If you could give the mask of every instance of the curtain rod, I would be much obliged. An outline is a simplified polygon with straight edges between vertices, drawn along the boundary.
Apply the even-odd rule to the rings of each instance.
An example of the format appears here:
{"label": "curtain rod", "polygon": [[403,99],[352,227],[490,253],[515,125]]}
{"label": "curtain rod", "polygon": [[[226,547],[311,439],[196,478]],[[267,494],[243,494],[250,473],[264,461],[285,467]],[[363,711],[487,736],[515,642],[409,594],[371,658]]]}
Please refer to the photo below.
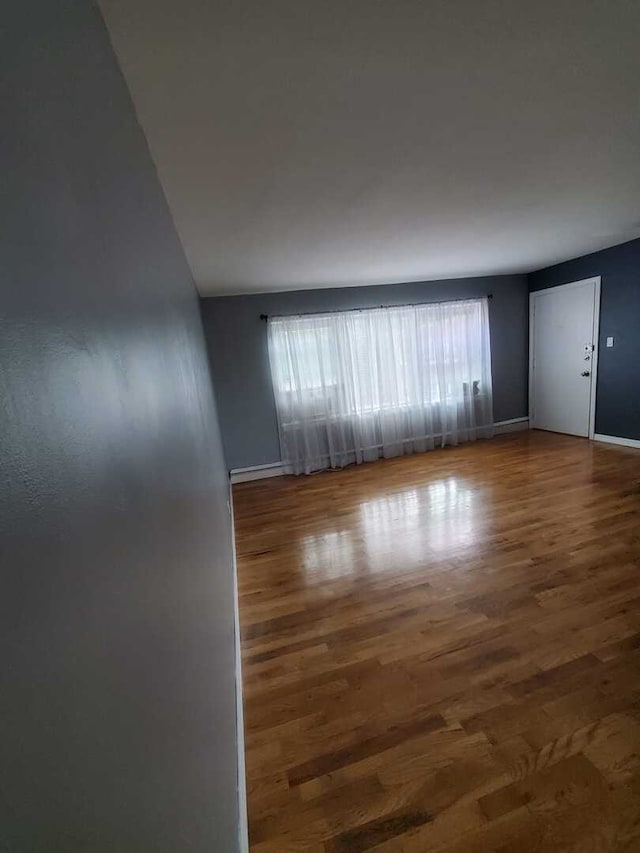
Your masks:
{"label": "curtain rod", "polygon": [[[299,312],[289,315],[271,315],[273,317],[302,316],[314,316],[337,313],[359,312],[363,311],[387,308],[393,308],[416,307],[425,305],[465,301],[472,301],[477,299],[485,298],[481,296],[479,297],[463,297],[451,300],[451,299],[434,300],[429,302],[409,303],[404,303],[397,305],[382,305],[372,306],[364,308],[338,309],[334,310],[310,312]],[[262,313],[259,315],[261,320],[267,321],[270,315]],[[486,295],[486,299],[492,299],[494,294],[490,293]]]}

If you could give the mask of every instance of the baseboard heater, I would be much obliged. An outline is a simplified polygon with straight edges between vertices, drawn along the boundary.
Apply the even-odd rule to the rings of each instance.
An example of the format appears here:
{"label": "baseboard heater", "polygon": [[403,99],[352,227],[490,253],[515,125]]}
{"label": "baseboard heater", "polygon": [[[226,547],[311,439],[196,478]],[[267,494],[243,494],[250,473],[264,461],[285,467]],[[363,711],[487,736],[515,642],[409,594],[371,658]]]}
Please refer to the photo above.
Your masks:
{"label": "baseboard heater", "polygon": [[[274,462],[261,465],[232,469],[230,472],[230,479],[232,484],[280,476],[284,475],[283,465],[279,462]],[[529,428],[529,417],[522,417],[494,423],[494,435],[525,430]]]}

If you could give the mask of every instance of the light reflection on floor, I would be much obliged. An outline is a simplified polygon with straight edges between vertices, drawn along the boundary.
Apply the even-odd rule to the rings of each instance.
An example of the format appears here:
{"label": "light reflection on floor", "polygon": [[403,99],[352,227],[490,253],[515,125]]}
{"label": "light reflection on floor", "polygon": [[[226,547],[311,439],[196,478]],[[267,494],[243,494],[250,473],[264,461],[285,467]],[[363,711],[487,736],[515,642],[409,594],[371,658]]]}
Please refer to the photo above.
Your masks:
{"label": "light reflection on floor", "polygon": [[395,491],[365,500],[355,508],[359,523],[342,530],[327,530],[318,534],[305,536],[300,543],[303,570],[313,575],[316,581],[355,574],[376,573],[392,568],[395,572],[399,563],[410,569],[448,556],[458,558],[479,545],[485,533],[481,492],[463,479],[450,476],[421,486],[414,485],[402,491]]}
{"label": "light reflection on floor", "polygon": [[352,532],[348,530],[331,531],[316,535],[305,536],[301,541],[302,563],[303,571],[314,574],[314,580],[328,580],[344,576],[353,572],[356,566],[355,549]]}

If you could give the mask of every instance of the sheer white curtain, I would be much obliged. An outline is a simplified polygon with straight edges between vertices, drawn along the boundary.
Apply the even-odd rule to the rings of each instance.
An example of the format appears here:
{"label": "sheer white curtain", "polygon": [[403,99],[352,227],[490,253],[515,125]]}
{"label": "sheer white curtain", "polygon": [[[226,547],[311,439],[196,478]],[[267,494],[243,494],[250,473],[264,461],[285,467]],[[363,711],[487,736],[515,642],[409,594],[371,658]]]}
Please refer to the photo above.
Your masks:
{"label": "sheer white curtain", "polygon": [[268,319],[268,345],[277,412],[283,465],[289,473],[307,473],[326,468],[416,452],[492,435],[493,422],[488,302],[481,299],[320,314],[274,317]]}

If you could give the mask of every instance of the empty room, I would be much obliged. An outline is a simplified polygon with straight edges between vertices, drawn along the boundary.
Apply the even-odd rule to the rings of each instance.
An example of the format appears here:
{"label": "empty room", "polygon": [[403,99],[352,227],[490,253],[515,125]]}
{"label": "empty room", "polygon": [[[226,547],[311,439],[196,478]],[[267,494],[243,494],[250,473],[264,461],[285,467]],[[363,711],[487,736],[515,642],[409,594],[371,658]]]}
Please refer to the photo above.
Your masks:
{"label": "empty room", "polygon": [[0,852],[25,853],[482,853],[640,851],[640,4],[627,0],[101,0],[7,0],[1,56],[3,213],[0,316],[2,632]]}

